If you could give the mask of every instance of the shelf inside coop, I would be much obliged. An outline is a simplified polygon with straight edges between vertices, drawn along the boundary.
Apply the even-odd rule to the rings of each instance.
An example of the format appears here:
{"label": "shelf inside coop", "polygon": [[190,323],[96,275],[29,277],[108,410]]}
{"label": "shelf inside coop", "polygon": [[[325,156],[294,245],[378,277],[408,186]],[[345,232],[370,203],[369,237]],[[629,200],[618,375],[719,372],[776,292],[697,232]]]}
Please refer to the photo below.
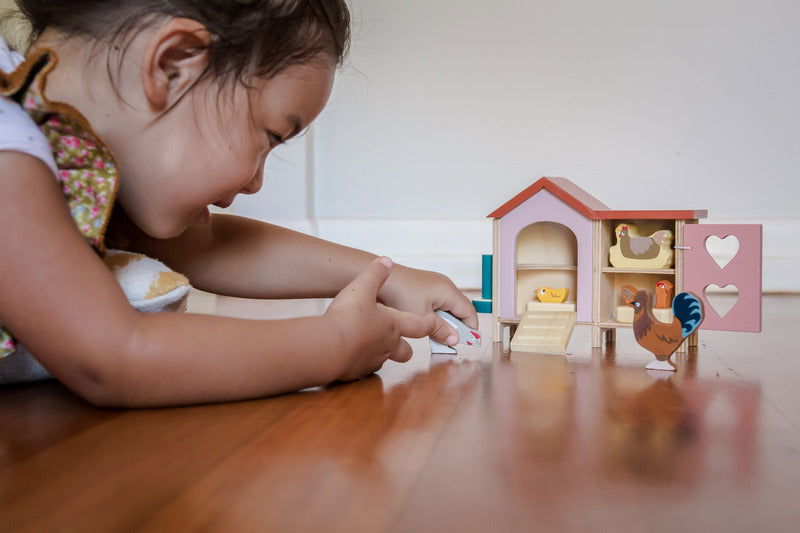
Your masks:
{"label": "shelf inside coop", "polygon": [[537,289],[543,287],[547,287],[555,289],[567,288],[569,292],[565,303],[576,303],[576,297],[577,273],[575,270],[549,269],[542,270],[518,270],[516,284],[516,299],[517,303],[515,312],[518,317],[524,314],[528,303],[537,301],[536,294]]}
{"label": "shelf inside coop", "polygon": [[516,267],[517,270],[553,270],[576,271],[578,266],[574,265],[546,264],[545,264],[517,264]]}
{"label": "shelf inside coop", "polygon": [[602,273],[621,273],[628,274],[632,273],[647,274],[670,275],[675,275],[675,268],[665,269],[644,269],[622,268],[608,267],[606,268],[602,268]]}
{"label": "shelf inside coop", "polygon": [[600,298],[600,318],[601,326],[625,327],[630,325],[616,321],[617,307],[624,305],[621,294],[621,286],[629,285],[641,290],[647,290],[652,296],[657,282],[667,279],[674,287],[676,283],[674,271],[670,274],[661,271],[653,273],[623,272],[603,272],[601,277]]}
{"label": "shelf inside coop", "polygon": [[615,233],[617,226],[624,223],[633,225],[637,228],[639,235],[646,237],[662,230],[668,230],[672,232],[673,238],[673,246],[675,245],[676,225],[674,220],[670,220],[649,219],[647,220],[605,220],[602,222],[601,237],[601,249],[603,253],[601,260],[601,267],[604,272],[612,272],[616,271],[629,272],[641,272],[646,273],[655,271],[657,273],[667,270],[672,270],[674,273],[674,269],[659,269],[617,268],[613,267],[610,262],[609,255],[610,248],[615,245],[617,241]]}

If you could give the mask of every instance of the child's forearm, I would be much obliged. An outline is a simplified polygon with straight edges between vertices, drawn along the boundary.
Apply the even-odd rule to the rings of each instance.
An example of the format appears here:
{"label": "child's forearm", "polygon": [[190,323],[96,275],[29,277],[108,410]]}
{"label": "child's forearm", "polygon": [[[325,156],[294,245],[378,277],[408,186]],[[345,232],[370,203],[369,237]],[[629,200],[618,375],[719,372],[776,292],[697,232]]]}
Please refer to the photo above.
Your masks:
{"label": "child's forearm", "polygon": [[333,297],[377,256],[370,253],[333,243],[271,224],[241,217],[215,214],[210,225],[191,227],[179,238],[162,241],[146,239],[136,244],[139,251],[157,258],[188,277],[196,288],[217,294],[242,297],[271,299],[284,298]]}
{"label": "child's forearm", "polygon": [[130,343],[119,356],[103,367],[102,378],[87,398],[95,403],[108,406],[141,407],[227,401],[267,396],[325,384],[337,379],[343,363],[344,340],[335,323],[323,316],[271,321],[259,321],[190,314],[163,313],[141,316]]}

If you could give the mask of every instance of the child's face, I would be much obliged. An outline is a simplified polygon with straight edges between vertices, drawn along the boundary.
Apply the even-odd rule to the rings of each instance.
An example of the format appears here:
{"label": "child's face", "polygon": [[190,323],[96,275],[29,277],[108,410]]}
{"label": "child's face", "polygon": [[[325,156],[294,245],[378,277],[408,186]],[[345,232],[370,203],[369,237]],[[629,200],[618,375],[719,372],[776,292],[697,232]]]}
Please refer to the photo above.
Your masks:
{"label": "child's face", "polygon": [[210,219],[207,206],[213,204],[223,207],[229,205],[237,194],[253,194],[261,188],[265,160],[272,148],[306,128],[321,111],[329,97],[334,77],[335,66],[321,62],[288,67],[271,79],[251,82],[254,88],[247,89],[238,84],[221,88],[211,80],[201,81],[169,112],[114,147],[121,175],[118,199],[134,223],[152,237],[164,239],[178,236],[190,225],[207,223]]}

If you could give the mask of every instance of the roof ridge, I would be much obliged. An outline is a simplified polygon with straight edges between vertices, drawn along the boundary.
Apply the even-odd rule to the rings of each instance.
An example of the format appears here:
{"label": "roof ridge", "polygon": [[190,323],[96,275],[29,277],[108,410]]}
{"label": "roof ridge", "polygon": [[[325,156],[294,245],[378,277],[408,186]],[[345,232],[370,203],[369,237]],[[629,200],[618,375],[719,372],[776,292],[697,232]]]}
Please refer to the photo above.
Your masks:
{"label": "roof ridge", "polygon": [[574,209],[591,219],[599,219],[598,213],[602,211],[610,211],[609,207],[567,178],[559,177],[542,177],[488,215],[488,218],[501,218],[543,189],[545,189],[569,205]]}

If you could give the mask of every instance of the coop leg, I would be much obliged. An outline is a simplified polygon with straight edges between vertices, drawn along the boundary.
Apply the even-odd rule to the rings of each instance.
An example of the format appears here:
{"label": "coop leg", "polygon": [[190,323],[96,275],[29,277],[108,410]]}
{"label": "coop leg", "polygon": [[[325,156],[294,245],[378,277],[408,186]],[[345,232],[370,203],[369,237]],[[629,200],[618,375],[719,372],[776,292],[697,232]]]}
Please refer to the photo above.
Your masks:
{"label": "coop leg", "polygon": [[603,346],[602,340],[603,336],[601,328],[599,326],[593,325],[592,328],[592,348],[602,348]]}
{"label": "coop leg", "polygon": [[677,352],[679,354],[687,354],[690,348],[696,348],[699,344],[699,336],[698,332],[695,332],[682,342]]}
{"label": "coop leg", "polygon": [[700,333],[696,332],[689,336],[688,346],[691,347],[695,347],[699,346],[699,334]]}
{"label": "coop leg", "polygon": [[493,323],[493,342],[497,342],[501,343],[504,341],[504,337],[505,325],[501,323],[499,319],[496,318]]}
{"label": "coop leg", "polygon": [[614,328],[609,329],[605,330],[605,344],[608,345],[614,345],[616,342],[616,336],[617,330]]}

